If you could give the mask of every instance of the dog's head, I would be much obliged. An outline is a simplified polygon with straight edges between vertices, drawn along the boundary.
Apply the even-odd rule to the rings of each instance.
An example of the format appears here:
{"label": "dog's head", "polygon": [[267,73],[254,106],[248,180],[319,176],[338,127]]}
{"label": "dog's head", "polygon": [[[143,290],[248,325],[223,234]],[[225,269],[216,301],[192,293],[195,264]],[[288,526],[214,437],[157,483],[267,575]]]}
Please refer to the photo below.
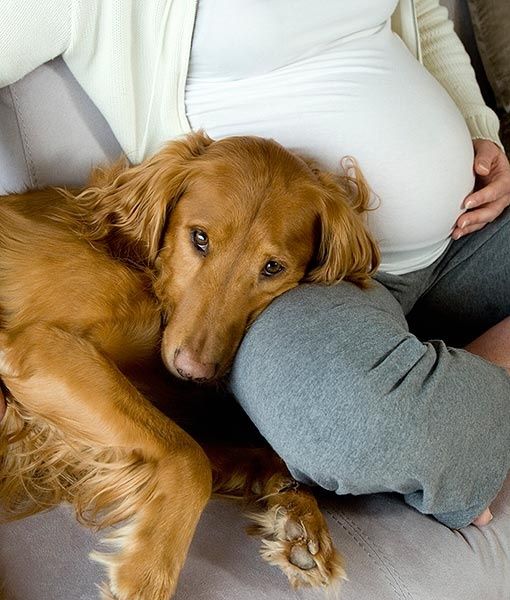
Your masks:
{"label": "dog's head", "polygon": [[346,279],[364,287],[379,261],[379,251],[364,225],[363,214],[368,205],[369,191],[360,173],[355,178],[337,177],[319,171],[314,166],[273,141],[251,137],[236,137],[213,141],[201,132],[171,143],[159,153],[140,165],[96,176],[96,185],[109,189],[109,208],[97,207],[97,222],[111,229],[110,239],[113,246],[128,253],[133,260],[144,261],[155,271],[155,290],[166,318],[161,350],[163,359],[171,372],[186,379],[209,380],[219,377],[227,371],[246,328],[274,298],[304,281],[330,284]]}

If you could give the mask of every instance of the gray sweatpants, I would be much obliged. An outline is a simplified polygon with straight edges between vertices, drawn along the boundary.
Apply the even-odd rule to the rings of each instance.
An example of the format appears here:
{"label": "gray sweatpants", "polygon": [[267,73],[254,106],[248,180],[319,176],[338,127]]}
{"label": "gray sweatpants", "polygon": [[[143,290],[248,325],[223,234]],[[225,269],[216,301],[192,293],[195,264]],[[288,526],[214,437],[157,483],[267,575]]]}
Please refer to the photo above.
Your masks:
{"label": "gray sweatpants", "polygon": [[497,220],[480,231],[452,243],[443,256],[430,267],[400,277],[379,272],[375,285],[365,292],[347,282],[335,286],[303,285],[277,298],[250,328],[236,357],[230,383],[235,396],[266,439],[287,464],[296,479],[344,494],[363,494],[387,491],[400,492],[407,503],[453,528],[465,526],[491,503],[510,469],[510,378],[506,371],[459,348],[510,314],[510,208]]}

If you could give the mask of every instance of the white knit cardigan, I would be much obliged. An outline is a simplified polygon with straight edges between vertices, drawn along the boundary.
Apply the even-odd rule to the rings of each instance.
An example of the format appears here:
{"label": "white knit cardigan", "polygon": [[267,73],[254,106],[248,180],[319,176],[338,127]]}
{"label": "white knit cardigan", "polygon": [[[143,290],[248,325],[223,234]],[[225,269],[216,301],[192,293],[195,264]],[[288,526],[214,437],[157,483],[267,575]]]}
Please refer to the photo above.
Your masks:
{"label": "white knit cardigan", "polygon": [[[186,117],[184,95],[197,4],[197,0],[57,0],[3,0],[0,4],[0,87],[14,82],[44,62],[61,55],[78,81],[106,118],[119,142],[131,161],[138,162],[155,152],[164,141],[178,137],[191,130]],[[499,145],[497,116],[485,105],[467,54],[455,33],[446,9],[440,6],[439,0],[401,0],[392,20],[392,28],[403,40],[409,49],[444,86],[463,114],[473,138],[491,139]]]}

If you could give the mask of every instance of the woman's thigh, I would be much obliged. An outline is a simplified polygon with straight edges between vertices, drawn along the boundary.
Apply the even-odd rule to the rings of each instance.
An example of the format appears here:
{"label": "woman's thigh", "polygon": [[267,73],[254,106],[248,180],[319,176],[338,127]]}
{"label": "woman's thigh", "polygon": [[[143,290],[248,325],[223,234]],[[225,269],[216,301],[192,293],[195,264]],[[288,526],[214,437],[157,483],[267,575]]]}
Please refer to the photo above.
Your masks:
{"label": "woman's thigh", "polygon": [[454,346],[462,347],[505,318],[510,315],[510,209],[507,209],[498,219],[481,230],[452,243],[443,257],[434,267],[429,285],[408,316],[409,327],[422,339],[441,339]]}
{"label": "woman's thigh", "polygon": [[348,282],[334,286],[301,286],[275,300],[248,331],[236,357],[231,376],[231,387],[236,397],[263,435],[284,460],[297,478],[343,494],[361,494],[382,491],[395,491],[404,494],[408,502],[423,512],[431,513],[450,526],[465,525],[488,505],[500,486],[509,468],[510,440],[510,421],[510,379],[504,371],[465,351],[448,348],[443,342],[423,343],[409,332],[402,309],[391,293],[378,283],[365,292]]}

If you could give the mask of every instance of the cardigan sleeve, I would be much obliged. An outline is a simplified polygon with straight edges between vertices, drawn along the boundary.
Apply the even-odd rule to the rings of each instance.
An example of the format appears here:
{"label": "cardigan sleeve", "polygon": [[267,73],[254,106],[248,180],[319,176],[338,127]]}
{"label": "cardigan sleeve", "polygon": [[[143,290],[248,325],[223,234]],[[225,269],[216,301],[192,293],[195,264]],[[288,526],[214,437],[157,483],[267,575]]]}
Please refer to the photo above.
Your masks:
{"label": "cardigan sleeve", "polygon": [[0,88],[16,81],[37,67],[63,53],[71,42],[72,18],[72,0],[0,0]]}
{"label": "cardigan sleeve", "polygon": [[473,139],[486,139],[491,140],[502,147],[498,134],[499,128],[499,120],[496,114],[485,104],[472,67],[469,56],[453,28],[453,23],[449,20],[447,8],[441,7],[438,0],[416,0],[415,2],[422,54],[422,60],[424,65],[429,71],[442,85],[452,98],[463,115],[465,119]]}

